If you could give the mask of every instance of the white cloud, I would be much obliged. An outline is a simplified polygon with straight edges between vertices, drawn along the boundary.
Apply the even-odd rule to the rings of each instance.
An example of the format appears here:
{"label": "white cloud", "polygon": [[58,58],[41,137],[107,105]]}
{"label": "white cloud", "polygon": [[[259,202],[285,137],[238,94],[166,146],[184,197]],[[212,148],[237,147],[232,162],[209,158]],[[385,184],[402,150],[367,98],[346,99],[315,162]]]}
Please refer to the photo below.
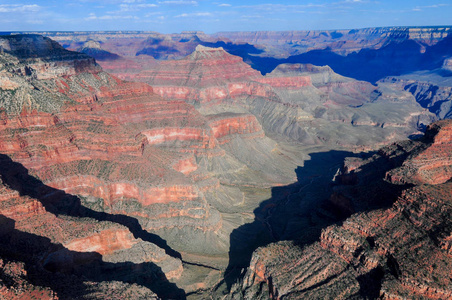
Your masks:
{"label": "white cloud", "polygon": [[140,4],[136,6],[139,8],[145,8],[158,7],[158,5],[154,4]]}
{"label": "white cloud", "polygon": [[223,7],[231,7],[231,4],[221,3],[223,4],[219,4],[218,6]]}
{"label": "white cloud", "polygon": [[249,19],[250,18],[254,19],[259,18],[263,18],[263,16],[261,15],[256,14],[252,15],[242,15],[241,18]]}
{"label": "white cloud", "polygon": [[441,3],[442,4],[437,4],[422,6],[417,6],[411,10],[414,11],[423,11],[425,9],[436,8],[440,8],[445,6],[449,6],[449,4],[445,4]]}
{"label": "white cloud", "polygon": [[26,22],[29,24],[37,25],[44,24],[44,21],[42,20],[27,20]]}
{"label": "white cloud", "polygon": [[197,1],[183,0],[169,0],[165,1],[158,1],[159,4],[176,5],[192,5],[197,6],[198,4],[198,2]]}
{"label": "white cloud", "polygon": [[35,4],[29,5],[5,4],[7,5],[0,5],[0,13],[21,12],[36,12],[40,10],[41,8],[40,6]]}
{"label": "white cloud", "polygon": [[148,12],[145,16],[145,17],[149,17],[154,16],[162,15],[162,12],[150,12],[149,14]]}
{"label": "white cloud", "polygon": [[204,17],[213,16],[213,14],[209,12],[199,12],[197,13],[185,13],[175,16],[177,18],[194,17]]}
{"label": "white cloud", "polygon": [[137,20],[140,19],[136,16],[128,15],[124,16],[120,15],[112,15],[96,16],[96,14],[92,13],[88,14],[90,15],[84,19],[88,21],[93,20],[108,20],[127,19],[133,19]]}
{"label": "white cloud", "polygon": [[290,5],[282,4],[276,4],[269,3],[265,4],[249,5],[243,5],[238,7],[241,8],[246,8],[258,10],[274,12],[277,11],[285,11],[297,9],[314,8],[325,7],[325,4],[311,4],[313,3],[305,4]]}
{"label": "white cloud", "polygon": [[121,10],[126,11],[135,10],[139,10],[140,8],[144,8],[159,7],[155,4],[139,4],[133,5],[125,4],[121,4],[120,6]]}

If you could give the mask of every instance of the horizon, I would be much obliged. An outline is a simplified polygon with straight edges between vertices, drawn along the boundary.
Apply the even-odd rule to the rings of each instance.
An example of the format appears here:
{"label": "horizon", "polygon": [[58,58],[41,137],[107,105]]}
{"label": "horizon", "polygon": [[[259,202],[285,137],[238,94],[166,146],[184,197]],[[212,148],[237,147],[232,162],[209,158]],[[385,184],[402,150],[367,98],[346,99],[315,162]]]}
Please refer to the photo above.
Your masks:
{"label": "horizon", "polygon": [[222,32],[251,31],[301,31],[316,30],[320,31],[396,27],[449,27],[450,17],[452,13],[452,5],[440,1],[426,4],[425,1],[354,0],[294,1],[288,0],[272,3],[268,1],[252,0],[245,3],[235,0],[214,1],[204,0],[89,0],[72,1],[42,0],[25,0],[15,1],[7,0],[0,4],[0,32],[45,32],[49,31],[60,32],[85,31],[151,31],[165,34],[186,31],[201,31],[207,34]]}
{"label": "horizon", "polygon": [[19,34],[31,34],[54,33],[75,33],[73,32],[82,33],[115,33],[119,32],[128,33],[143,33],[170,34],[197,33],[201,33],[209,35],[213,35],[222,33],[239,32],[294,32],[317,31],[321,32],[328,31],[340,31],[355,30],[378,29],[385,29],[398,28],[405,29],[428,28],[452,28],[452,25],[433,25],[429,26],[390,26],[370,27],[348,28],[325,29],[305,30],[259,30],[233,31],[219,31],[211,33],[207,33],[201,30],[183,30],[179,32],[164,33],[156,31],[150,30],[85,30],[40,30],[18,31],[0,31],[0,35]]}

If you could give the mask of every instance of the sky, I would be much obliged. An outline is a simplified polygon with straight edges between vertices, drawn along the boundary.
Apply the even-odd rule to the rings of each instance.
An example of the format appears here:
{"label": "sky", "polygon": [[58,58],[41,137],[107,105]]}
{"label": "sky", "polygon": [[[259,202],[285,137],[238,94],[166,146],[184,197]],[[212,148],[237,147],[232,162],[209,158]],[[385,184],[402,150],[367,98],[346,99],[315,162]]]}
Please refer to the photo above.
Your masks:
{"label": "sky", "polygon": [[88,31],[111,30],[133,30],[156,31],[162,33],[177,33],[187,30],[199,30],[209,33],[224,31],[294,30],[314,30],[347,29],[392,26],[423,26],[452,25],[452,1],[448,0],[429,1],[407,0],[341,0],[281,1],[233,0],[76,0],[0,0],[0,31]]}

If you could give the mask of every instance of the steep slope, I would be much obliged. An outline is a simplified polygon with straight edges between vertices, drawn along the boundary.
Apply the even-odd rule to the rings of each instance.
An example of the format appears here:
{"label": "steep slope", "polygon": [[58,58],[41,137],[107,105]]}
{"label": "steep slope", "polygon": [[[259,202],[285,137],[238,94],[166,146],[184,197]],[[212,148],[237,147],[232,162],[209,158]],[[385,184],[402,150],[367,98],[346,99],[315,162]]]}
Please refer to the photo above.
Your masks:
{"label": "steep slope", "polygon": [[[99,43],[101,49],[94,50],[92,54],[101,58],[107,55],[104,51],[117,54],[123,58],[122,65],[131,70],[136,69],[145,70],[139,65],[148,60],[180,59],[192,53],[198,45],[213,47],[222,47],[229,53],[243,58],[245,62],[264,74],[270,72],[281,63],[308,63],[318,65],[328,65],[339,74],[361,80],[369,81],[373,83],[387,76],[396,76],[420,70],[430,70],[440,67],[443,61],[450,54],[451,26],[437,26],[435,27],[392,27],[339,30],[260,32],[222,32],[212,35],[196,31],[190,31],[177,34],[162,34],[155,32],[124,31],[116,32],[43,32],[43,34],[56,40],[69,49],[80,49],[85,42],[93,41]],[[109,69],[107,62],[103,69]]]}
{"label": "steep slope", "polygon": [[294,55],[316,49],[323,49],[330,48],[336,53],[343,55],[358,51],[365,48],[373,49],[377,49],[393,41],[399,42],[407,40],[413,40],[424,45],[433,45],[450,34],[451,27],[384,27],[380,28],[370,28],[346,30],[332,30],[292,31],[268,31],[246,32],[219,32],[213,36],[227,38],[235,43],[249,43],[253,45],[260,45],[264,48],[267,55],[278,48],[278,55],[270,55],[274,57]]}
{"label": "steep slope", "polygon": [[[38,269],[23,278],[32,286],[44,287],[44,293],[56,292],[57,296],[108,297],[116,291],[123,291],[126,298],[137,289],[142,297],[184,298],[186,293],[209,289],[222,279],[225,270],[237,269],[251,252],[254,246],[292,237],[306,224],[293,222],[293,217],[316,205],[318,194],[296,209],[289,206],[279,209],[280,204],[296,202],[285,199],[317,187],[321,195],[330,190],[321,185],[346,152],[332,151],[332,160],[321,165],[326,169],[300,175],[295,167],[309,164],[307,153],[336,149],[373,149],[379,145],[416,133],[434,117],[419,107],[410,93],[397,91],[384,84],[374,86],[335,74],[330,68],[307,65],[282,65],[269,75],[263,76],[243,62],[242,58],[225,53],[224,49],[198,46],[192,54],[180,60],[159,62],[148,60],[130,72],[121,68],[131,62],[123,59],[108,60],[108,65],[124,78],[152,83],[125,82],[104,72],[90,56],[65,50],[47,38],[17,35],[0,39],[0,111],[0,171],[5,191],[0,212],[11,230],[6,232],[0,257],[20,269],[36,265]],[[341,202],[339,196],[330,201],[345,214],[360,210]],[[74,288],[67,291],[57,288],[68,284],[75,277]],[[20,246],[27,238],[32,241],[27,249]],[[13,273],[14,281],[17,287],[21,280]],[[33,256],[27,258],[22,249],[32,252]],[[69,276],[57,281],[59,272]],[[43,273],[46,279],[36,281]]]}
{"label": "steep slope", "polygon": [[448,119],[452,118],[452,80],[450,76],[450,72],[447,68],[447,61],[445,61],[443,68],[432,71],[421,71],[401,76],[384,78],[379,82],[390,84],[395,87],[408,91],[415,96],[417,102],[423,107],[427,109],[436,115],[441,119]]}
{"label": "steep slope", "polygon": [[[302,241],[276,243],[258,249],[253,255],[250,266],[239,283],[234,286],[230,299],[297,299],[301,298],[312,299],[378,299],[446,299],[452,296],[450,275],[452,270],[450,258],[451,207],[452,173],[448,169],[449,159],[441,154],[451,152],[451,121],[442,121],[429,127],[423,140],[396,143],[383,149],[368,159],[356,158],[349,159],[335,178],[335,191],[330,200],[331,209],[339,213],[356,213],[341,223],[327,227],[322,231],[319,240],[311,245],[301,246]],[[414,172],[406,172],[407,167],[420,164],[423,168],[441,170],[441,177],[430,176],[420,177]],[[416,182],[417,186],[400,185],[401,182]],[[382,207],[382,203],[391,207],[372,210],[368,209]],[[422,160],[423,156],[436,158]],[[384,180],[384,176],[396,186]],[[393,169],[401,164],[400,169]],[[435,168],[440,165],[447,166]]]}
{"label": "steep slope", "polygon": [[122,58],[118,55],[102,49],[100,43],[92,40],[90,40],[83,44],[83,46],[78,49],[78,52],[80,52],[88,55],[92,57],[98,61],[109,60],[114,60]]}
{"label": "steep slope", "polygon": [[[268,139],[254,115],[242,112],[203,116],[190,104],[178,99],[166,100],[153,92],[153,88],[146,84],[124,82],[106,73],[89,56],[65,50],[55,42],[39,36],[17,35],[0,39],[2,50],[0,72],[2,118],[0,126],[0,153],[4,158],[2,178],[11,189],[35,199],[29,205],[41,207],[44,215],[37,214],[23,220],[10,209],[20,206],[7,191],[4,201],[5,208],[0,213],[15,221],[17,230],[51,240],[46,245],[62,244],[69,251],[99,253],[104,261],[112,260],[117,263],[126,258],[143,267],[146,272],[177,281],[190,291],[204,286],[203,280],[218,280],[220,273],[217,268],[226,267],[230,231],[243,224],[241,206],[252,206],[266,196],[266,191],[258,197],[247,196],[241,187],[267,190],[274,185],[286,184],[295,180],[293,172],[297,160],[281,156],[276,143]],[[167,290],[174,284],[165,282],[162,287],[147,286],[161,297],[173,292]],[[102,229],[86,230],[83,223],[100,222]],[[151,258],[141,255],[138,248],[146,249]],[[43,222],[56,225],[49,225],[48,230],[36,225]],[[116,279],[143,285],[140,280]],[[57,232],[64,232],[64,237],[53,235]],[[193,276],[184,275],[185,270]]]}
{"label": "steep slope", "polygon": [[416,42],[423,47],[434,45],[449,35],[451,30],[451,26],[439,26],[435,27],[387,27],[344,30],[277,31],[239,32],[221,32],[211,35],[206,34],[200,31],[184,31],[180,33],[165,34],[149,31],[129,31],[85,32],[81,31],[73,32],[34,32],[47,36],[60,43],[66,48],[77,49],[90,39],[101,43],[104,50],[115,53],[124,57],[132,57],[136,55],[144,55],[151,56],[157,59],[179,59],[193,52],[198,44],[210,47],[222,47],[230,53],[245,58],[250,55],[264,57],[285,58],[314,50],[332,49],[336,54],[345,55],[365,49],[378,49],[392,42],[400,43],[409,40]]}
{"label": "steep slope", "polygon": [[[226,112],[235,113],[247,113],[255,116],[269,137],[279,139],[283,136],[306,145],[340,145],[344,147],[366,147],[377,144],[382,144],[405,137],[416,132],[424,124],[428,124],[434,119],[432,115],[422,110],[409,93],[391,89],[387,84],[376,87],[368,83],[341,76],[333,72],[330,68],[296,64],[281,65],[270,74],[263,76],[251,68],[238,57],[228,54],[221,48],[210,48],[198,45],[195,52],[181,60],[162,61],[157,65],[139,73],[119,74],[123,79],[143,81],[152,85],[155,92],[170,99],[180,99],[192,104],[204,115],[214,115]],[[367,126],[367,130],[363,130],[363,126]]]}

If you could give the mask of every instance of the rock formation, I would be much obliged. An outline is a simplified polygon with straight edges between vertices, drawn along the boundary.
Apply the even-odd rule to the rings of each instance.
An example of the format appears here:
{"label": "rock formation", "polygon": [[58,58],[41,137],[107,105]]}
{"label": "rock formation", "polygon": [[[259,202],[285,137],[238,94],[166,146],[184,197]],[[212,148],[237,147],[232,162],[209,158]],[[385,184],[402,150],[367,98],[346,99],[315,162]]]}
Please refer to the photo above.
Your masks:
{"label": "rock formation", "polygon": [[[449,158],[442,154],[450,152],[451,121],[442,121],[429,127],[423,140],[400,142],[381,149],[378,153],[367,159],[352,158],[346,161],[342,169],[335,177],[336,185],[330,204],[336,212],[348,207],[348,213],[357,212],[340,224],[329,226],[322,230],[318,241],[310,245],[301,246],[298,241],[276,243],[257,249],[253,255],[250,266],[239,283],[234,286],[230,297],[234,299],[297,299],[301,298],[312,299],[322,298],[335,299],[405,299],[446,299],[452,296],[450,275],[452,266],[450,261],[451,203],[451,183],[452,173],[448,170]],[[437,170],[441,175],[421,179],[417,172],[405,171],[409,166],[416,166],[420,169]],[[399,184],[414,181],[416,186]],[[390,208],[380,208],[385,202]],[[435,169],[439,165],[447,167]]]}
{"label": "rock formation", "polygon": [[122,58],[118,55],[114,53],[109,52],[105,50],[101,49],[101,46],[99,42],[91,40],[90,40],[83,44],[84,45],[77,50],[80,52],[86,54],[94,58],[98,61],[107,60],[113,60],[120,59]]}
{"label": "rock formation", "polygon": [[330,48],[335,52],[344,55],[366,48],[377,49],[390,42],[410,39],[425,45],[432,45],[436,43],[449,35],[451,31],[451,27],[424,28],[420,27],[416,28],[398,27],[385,27],[381,28],[371,28],[347,30],[334,30],[324,31],[320,30],[300,31],[287,31],[283,32],[273,31],[241,32],[219,32],[213,36],[224,37],[236,43],[244,42],[256,45],[261,45],[270,49],[277,47],[285,50],[286,56],[299,54],[310,50]]}
{"label": "rock formation", "polygon": [[[295,250],[304,255],[315,248],[316,268],[330,279],[333,289],[346,283],[345,293],[373,295],[378,291],[367,287],[380,282],[385,295],[393,295],[398,288],[414,291],[416,285],[447,297],[446,282],[431,286],[416,279],[415,271],[406,271],[408,284],[393,269],[410,267],[382,240],[382,248],[374,243],[383,233],[376,231],[367,247],[359,233],[339,226],[319,230],[344,217],[373,208],[385,215],[395,195],[414,203],[405,185],[427,183],[446,187],[431,193],[445,194],[450,165],[444,159],[429,164],[441,151],[446,158],[451,141],[442,133],[449,123],[439,123],[429,129],[426,141],[393,144],[372,158],[367,153],[349,160],[337,174],[334,188],[329,183],[339,163],[353,152],[368,150],[420,133],[436,116],[420,107],[412,93],[384,80],[376,85],[339,75],[327,66],[319,67],[309,64],[282,64],[265,76],[252,68],[240,57],[227,53],[225,49],[240,50],[236,44],[195,32],[169,36],[126,32],[118,36],[113,33],[73,33],[78,38],[64,46],[99,55],[101,65],[117,76],[109,75],[91,56],[67,50],[52,40],[36,35],[0,36],[0,222],[4,225],[0,231],[1,292],[5,297],[92,298],[184,298],[188,295],[218,296],[223,286],[232,287],[231,296],[249,296],[276,297],[292,291],[292,286],[285,286],[290,271],[275,278],[267,264],[254,257],[247,274],[239,284],[232,280],[248,262],[254,248],[279,240],[291,240],[299,236],[306,247]],[[158,61],[148,55],[162,45],[179,47],[180,51],[161,58],[183,57],[177,60]],[[295,296],[321,290],[323,281],[316,274]],[[433,246],[450,247],[446,232],[442,232]],[[413,189],[413,195],[431,195],[420,186]],[[70,32],[57,37],[64,45],[72,37]],[[285,242],[267,247],[292,248],[294,243]],[[323,270],[328,256],[334,257],[331,269]],[[352,242],[341,240],[343,230],[345,236],[357,234]],[[357,220],[361,227],[373,225]],[[442,270],[448,270],[438,255]],[[372,212],[369,218],[381,222]],[[425,44],[438,44],[434,38]],[[318,236],[321,241],[311,245]],[[223,46],[214,48],[200,45]]]}
{"label": "rock formation", "polygon": [[387,77],[379,82],[390,84],[394,87],[408,91],[413,94],[420,105],[435,114],[441,119],[448,119],[452,118],[452,82],[448,76],[441,76],[441,73],[437,72],[423,72],[421,73],[411,74],[395,77]]}
{"label": "rock formation", "polygon": [[[157,94],[165,98],[183,100],[194,105],[201,114],[209,116],[225,112],[253,114],[261,124],[265,132],[271,137],[283,136],[305,144],[315,145],[324,144],[339,144],[344,147],[364,146],[387,143],[391,139],[399,139],[414,133],[421,124],[428,124],[434,119],[431,115],[422,110],[409,93],[391,89],[387,86],[376,87],[366,82],[358,81],[336,74],[328,67],[317,67],[312,65],[294,64],[279,65],[272,73],[263,76],[243,62],[241,58],[229,54],[221,48],[210,48],[199,45],[194,52],[183,59],[163,61],[140,72],[118,73],[121,78],[149,83]],[[369,126],[370,130],[361,139],[358,126]],[[105,64],[112,70],[117,70],[112,61]],[[344,137],[341,132],[354,132],[348,137]]]}
{"label": "rock formation", "polygon": [[[220,273],[216,269],[227,265],[228,237],[234,227],[241,225],[239,206],[246,201],[259,201],[246,198],[240,186],[266,189],[270,186],[286,184],[295,180],[293,172],[294,160],[281,157],[276,143],[267,138],[255,116],[243,112],[202,116],[192,105],[177,99],[167,100],[154,93],[152,87],[143,83],[127,83],[106,73],[89,56],[65,50],[55,42],[39,36],[17,35],[2,39],[1,68],[2,87],[1,94],[2,120],[0,130],[3,180],[7,189],[0,214],[15,222],[15,230],[47,239],[48,249],[39,250],[35,256],[49,255],[49,262],[24,261],[21,257],[9,256],[12,260],[29,264],[37,263],[47,272],[64,271],[80,275],[74,269],[90,270],[102,257],[106,269],[122,268],[125,259],[141,270],[128,276],[108,279],[141,285],[140,276],[154,276],[165,279],[144,287],[164,297],[181,292],[167,280],[181,281],[184,287],[199,289],[199,283],[183,276],[183,264],[191,264],[188,273],[210,261],[209,256],[215,255],[218,261],[208,266],[207,280],[218,280]],[[83,287],[103,278],[93,269],[93,276],[79,282]],[[95,253],[93,260],[79,264],[79,256],[85,253]],[[64,249],[54,254],[55,245],[61,245]],[[46,229],[39,224],[50,223]],[[30,211],[42,212],[30,215]]]}

